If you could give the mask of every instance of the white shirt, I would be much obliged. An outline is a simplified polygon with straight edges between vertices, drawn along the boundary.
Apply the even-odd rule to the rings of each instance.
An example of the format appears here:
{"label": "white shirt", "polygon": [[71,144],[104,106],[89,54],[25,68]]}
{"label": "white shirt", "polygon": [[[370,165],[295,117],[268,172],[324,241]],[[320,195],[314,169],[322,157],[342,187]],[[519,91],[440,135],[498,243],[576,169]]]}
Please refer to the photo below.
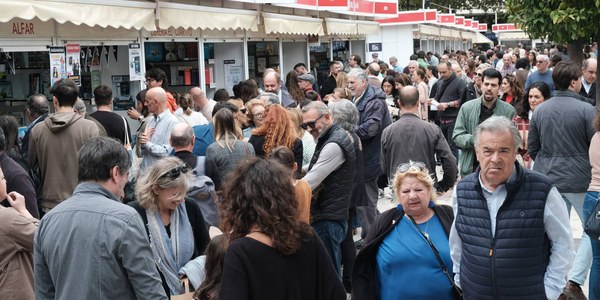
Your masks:
{"label": "white shirt", "polygon": [[[546,297],[553,300],[558,298],[566,284],[566,279],[575,255],[574,248],[573,239],[570,226],[570,221],[565,202],[556,188],[553,186],[548,195],[543,215],[545,231],[550,241],[550,256],[549,261],[544,278],[544,282]],[[504,184],[500,185],[495,191],[491,191],[485,188],[480,178],[478,178],[486,201],[491,220],[492,234],[495,235],[496,223],[496,218],[498,211],[506,199],[507,191]],[[453,271],[455,274],[455,282],[460,288],[460,276],[459,276],[462,247],[461,237],[457,234],[455,221],[452,226],[449,238],[450,250],[453,263]],[[453,208],[456,221],[456,215],[458,211],[457,202],[457,194],[455,189],[452,196],[453,200]],[[509,179],[510,182],[516,179],[516,171],[513,169],[513,173]]]}
{"label": "white shirt", "polygon": [[203,125],[208,124],[208,120],[205,118],[203,114],[199,112],[194,111],[189,115],[183,113],[177,116],[178,120],[183,123],[185,123],[191,126],[192,127],[198,125]]}
{"label": "white shirt", "polygon": [[582,75],[582,85],[584,88],[586,92],[587,93],[589,94],[591,87],[593,84],[593,82],[588,84],[584,78],[583,77]]}
{"label": "white shirt", "polygon": [[213,109],[216,103],[217,102],[212,99],[208,99],[208,101],[206,105],[200,111],[209,122],[212,121],[212,115]]}

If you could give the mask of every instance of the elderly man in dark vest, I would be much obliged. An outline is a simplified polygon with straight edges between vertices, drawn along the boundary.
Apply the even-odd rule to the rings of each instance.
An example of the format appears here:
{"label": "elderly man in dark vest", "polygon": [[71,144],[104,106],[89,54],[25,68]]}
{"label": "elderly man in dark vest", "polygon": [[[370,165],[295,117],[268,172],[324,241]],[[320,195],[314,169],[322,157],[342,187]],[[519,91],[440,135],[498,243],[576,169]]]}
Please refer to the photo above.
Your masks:
{"label": "elderly man in dark vest", "polygon": [[353,137],[337,124],[334,123],[328,108],[323,102],[315,101],[303,107],[303,127],[318,141],[305,178],[313,192],[310,212],[311,224],[317,234],[320,238],[331,257],[337,272],[340,274],[341,256],[340,244],[344,240],[348,227],[347,220],[356,169],[356,156]]}
{"label": "elderly man in dark vest", "polygon": [[520,133],[510,120],[501,116],[492,116],[477,127],[474,132],[474,142],[477,160],[481,163],[476,172],[466,176],[457,186],[453,195],[455,214],[455,220],[450,233],[450,248],[456,282],[463,290],[465,299],[557,299],[566,283],[566,277],[574,257],[573,242],[566,206],[559,193],[546,176],[523,168],[516,161],[516,151],[521,142]]}

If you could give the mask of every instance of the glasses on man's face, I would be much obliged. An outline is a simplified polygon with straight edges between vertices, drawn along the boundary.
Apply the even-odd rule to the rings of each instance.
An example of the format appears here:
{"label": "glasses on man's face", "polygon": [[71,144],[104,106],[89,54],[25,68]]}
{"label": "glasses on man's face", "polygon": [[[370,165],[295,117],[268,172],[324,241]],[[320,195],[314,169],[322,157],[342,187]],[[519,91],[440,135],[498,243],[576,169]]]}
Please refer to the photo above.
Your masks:
{"label": "glasses on man's face", "polygon": [[240,111],[241,112],[244,114],[248,113],[247,112],[247,109],[245,108],[241,108]]}
{"label": "glasses on man's face", "polygon": [[483,75],[482,73],[475,73],[475,76],[480,77],[484,76]]}
{"label": "glasses on man's face", "polygon": [[302,123],[300,126],[305,130],[309,129],[308,128],[309,126],[312,130],[313,129],[316,127],[316,122],[322,118],[325,114],[321,114],[316,120],[308,122]]}
{"label": "glasses on man's face", "polygon": [[426,165],[422,162],[417,162],[419,161],[415,162],[412,162],[406,163],[399,165],[398,170],[399,171],[402,173],[406,172],[412,169],[419,171],[423,171],[427,170]]}
{"label": "glasses on man's face", "polygon": [[170,170],[164,174],[159,177],[160,178],[158,179],[167,177],[173,179],[177,178],[182,174],[180,173],[185,173],[189,171],[190,169],[187,164],[183,164]]}
{"label": "glasses on man's face", "polygon": [[537,61],[538,64],[545,63],[545,61]]}

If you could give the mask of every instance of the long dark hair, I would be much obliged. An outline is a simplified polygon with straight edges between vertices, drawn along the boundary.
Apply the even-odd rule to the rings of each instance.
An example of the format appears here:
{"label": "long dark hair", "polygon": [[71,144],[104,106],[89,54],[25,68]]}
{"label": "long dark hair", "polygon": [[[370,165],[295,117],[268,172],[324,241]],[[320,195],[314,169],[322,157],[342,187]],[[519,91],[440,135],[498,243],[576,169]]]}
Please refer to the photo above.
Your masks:
{"label": "long dark hair", "polygon": [[212,238],[205,251],[206,258],[205,265],[205,271],[206,277],[194,294],[194,299],[203,300],[214,300],[218,298],[218,296],[221,284],[221,279],[223,271],[224,260],[228,245],[228,238],[224,235],[220,235]]}
{"label": "long dark hair", "polygon": [[536,82],[530,85],[528,89],[526,90],[524,98],[521,105],[519,109],[517,109],[517,113],[521,118],[525,119],[529,119],[529,112],[531,109],[529,102],[529,96],[531,89],[538,89],[544,98],[544,101],[548,100],[551,96],[551,92],[549,87],[545,82],[539,81],[541,82]]}
{"label": "long dark hair", "polygon": [[395,80],[393,76],[385,76],[383,80],[381,86],[382,90],[383,88],[383,83],[387,82],[387,83],[391,84],[392,88],[392,95],[394,99],[394,103],[399,97],[399,92],[396,88],[395,84]]}
{"label": "long dark hair", "polygon": [[223,189],[223,199],[219,207],[223,232],[229,234],[230,241],[247,236],[254,227],[271,238],[275,249],[282,254],[287,255],[295,253],[300,247],[302,238],[314,234],[310,226],[298,220],[298,204],[295,194],[295,189],[288,171],[280,164],[254,157],[242,163],[234,171],[229,173]]}

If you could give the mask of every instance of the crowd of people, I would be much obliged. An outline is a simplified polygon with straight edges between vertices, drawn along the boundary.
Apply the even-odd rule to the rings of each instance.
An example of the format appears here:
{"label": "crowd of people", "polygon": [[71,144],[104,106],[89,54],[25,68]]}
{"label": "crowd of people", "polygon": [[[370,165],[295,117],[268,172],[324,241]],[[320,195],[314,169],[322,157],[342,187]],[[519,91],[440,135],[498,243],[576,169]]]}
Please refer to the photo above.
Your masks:
{"label": "crowd of people", "polygon": [[[266,69],[259,83],[251,78],[234,85],[233,95],[221,88],[210,100],[199,86],[183,94],[168,91],[166,73],[156,68],[145,73],[147,88],[137,95],[137,105],[126,112],[130,120],[112,112],[112,89],[102,85],[93,89],[97,110],[89,115],[75,83],[65,78],[52,85],[50,101],[42,94],[31,95],[25,107],[29,125],[24,139],[18,139],[16,119],[0,115],[0,199],[5,199],[0,207],[0,299],[169,299],[176,296],[191,299],[383,299],[586,299],[582,287],[589,271],[589,299],[600,299],[600,242],[584,235],[575,250],[569,215],[572,206],[583,223],[592,215],[600,193],[600,118],[595,109],[597,53],[589,50],[584,62],[571,61],[560,46],[549,50],[498,47],[490,50],[447,51],[441,55],[417,51],[403,68],[396,57],[389,57],[389,65],[374,55],[372,62],[364,64],[359,54],[352,54],[347,62],[330,61],[328,73],[311,74],[304,63],[297,63],[292,70]],[[383,196],[398,202],[398,206],[380,214],[376,205]],[[451,192],[452,206],[436,203],[436,197]],[[354,242],[355,229],[360,228],[360,238]]]}

